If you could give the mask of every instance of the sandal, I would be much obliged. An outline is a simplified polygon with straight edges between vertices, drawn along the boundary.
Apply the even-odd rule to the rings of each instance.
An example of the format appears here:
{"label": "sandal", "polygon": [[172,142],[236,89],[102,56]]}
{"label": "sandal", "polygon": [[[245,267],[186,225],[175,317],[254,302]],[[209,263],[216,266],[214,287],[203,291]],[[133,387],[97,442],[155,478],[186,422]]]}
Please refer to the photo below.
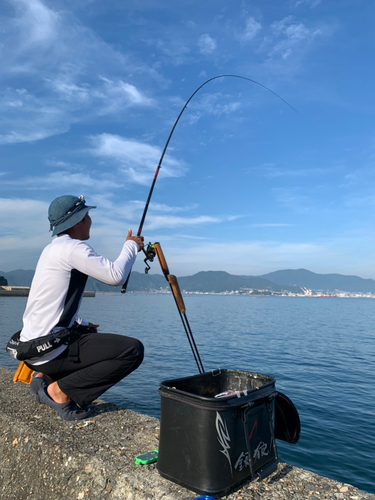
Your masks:
{"label": "sandal", "polygon": [[79,407],[71,400],[65,403],[58,403],[53,400],[49,395],[47,391],[46,387],[41,387],[38,393],[41,402],[44,403],[52,409],[55,410],[59,417],[64,420],[69,421],[79,420],[87,418],[91,413],[91,409],[83,410]]}
{"label": "sandal", "polygon": [[49,385],[48,384],[47,380],[43,377],[35,377],[31,380],[30,384],[30,388],[35,396],[36,402],[40,404],[42,403],[39,396],[39,391],[42,387],[46,387]]}

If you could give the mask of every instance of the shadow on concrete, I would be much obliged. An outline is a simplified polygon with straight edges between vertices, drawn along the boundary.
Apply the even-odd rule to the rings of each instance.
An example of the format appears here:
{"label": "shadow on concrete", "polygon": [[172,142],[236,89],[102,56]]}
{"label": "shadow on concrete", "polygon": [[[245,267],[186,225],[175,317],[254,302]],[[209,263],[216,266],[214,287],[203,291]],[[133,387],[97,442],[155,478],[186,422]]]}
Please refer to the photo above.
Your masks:
{"label": "shadow on concrete", "polygon": [[90,416],[90,418],[106,413],[119,412],[120,410],[124,410],[124,408],[122,408],[114,404],[106,402],[99,401],[95,401],[89,405],[89,409],[90,408],[92,412]]}
{"label": "shadow on concrete", "polygon": [[269,479],[269,483],[275,483],[279,481],[279,480],[283,478],[294,469],[293,468],[291,465],[286,465],[281,469],[279,470]]}

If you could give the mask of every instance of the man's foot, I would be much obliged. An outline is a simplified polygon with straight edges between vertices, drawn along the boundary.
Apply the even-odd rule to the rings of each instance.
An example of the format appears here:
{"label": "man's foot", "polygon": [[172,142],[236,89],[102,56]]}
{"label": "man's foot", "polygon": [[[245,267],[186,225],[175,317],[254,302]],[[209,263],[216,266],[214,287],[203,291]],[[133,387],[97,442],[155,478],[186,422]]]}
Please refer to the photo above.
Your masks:
{"label": "man's foot", "polygon": [[41,387],[38,393],[41,402],[45,404],[55,411],[61,419],[69,421],[85,419],[91,414],[91,410],[83,410],[76,405],[72,400],[64,403],[58,403],[54,401],[48,393],[46,387]]}
{"label": "man's foot", "polygon": [[39,396],[39,390],[43,387],[47,387],[49,383],[47,379],[45,377],[41,376],[34,376],[30,383],[30,388],[34,395],[37,403],[40,404],[42,403]]}

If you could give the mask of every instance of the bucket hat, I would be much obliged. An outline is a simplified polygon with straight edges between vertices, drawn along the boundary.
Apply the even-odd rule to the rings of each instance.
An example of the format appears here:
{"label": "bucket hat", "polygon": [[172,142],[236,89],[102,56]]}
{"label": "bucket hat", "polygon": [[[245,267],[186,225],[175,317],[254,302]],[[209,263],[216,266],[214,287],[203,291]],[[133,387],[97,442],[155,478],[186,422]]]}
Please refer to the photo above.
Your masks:
{"label": "bucket hat", "polygon": [[72,227],[83,219],[90,209],[96,208],[96,206],[87,206],[85,200],[82,195],[78,197],[70,195],[65,195],[55,199],[49,206],[48,217],[50,224],[50,231],[53,231],[52,236],[57,235],[66,230]]}

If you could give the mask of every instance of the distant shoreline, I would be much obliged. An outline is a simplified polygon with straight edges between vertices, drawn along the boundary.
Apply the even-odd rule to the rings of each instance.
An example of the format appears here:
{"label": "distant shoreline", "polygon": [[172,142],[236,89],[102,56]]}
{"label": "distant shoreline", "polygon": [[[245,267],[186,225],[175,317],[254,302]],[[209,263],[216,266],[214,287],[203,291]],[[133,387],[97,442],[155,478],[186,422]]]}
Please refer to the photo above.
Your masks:
{"label": "distant shoreline", "polygon": [[[360,297],[375,298],[375,279],[364,279],[357,276],[350,276],[335,274],[317,274],[305,269],[290,269],[277,271],[259,276],[232,275],[223,271],[202,271],[190,276],[178,276],[179,289],[184,293],[201,294],[214,294],[260,296],[305,296],[345,298],[349,297],[356,298]],[[135,292],[150,293],[166,293],[171,289],[162,274],[146,274],[133,271],[127,293]],[[30,287],[34,274],[32,270],[20,270],[9,272],[0,271],[0,282],[2,286],[9,285],[12,289]],[[112,286],[100,282],[89,277],[86,286],[86,290],[96,293],[119,293],[119,289],[115,290]]]}
{"label": "distant shoreline", "polygon": [[[375,299],[375,295],[369,294],[358,294],[347,292],[340,292],[336,295],[309,295],[285,294],[275,293],[271,294],[267,293],[252,294],[248,293],[222,292],[194,292],[181,290],[182,295],[187,296],[195,295],[200,296],[204,295],[248,297],[259,298],[275,297],[313,298],[329,298],[333,299],[342,298],[358,298]],[[128,291],[127,294],[169,294],[173,293],[169,290],[162,291],[158,290],[152,291],[153,290],[145,291],[138,290],[140,291]],[[118,292],[105,292],[97,291],[95,295],[122,295]]]}
{"label": "distant shoreline", "polygon": [[[313,293],[297,294],[289,292],[285,293],[281,292],[270,292],[268,291],[256,293],[244,293],[240,291],[214,292],[210,292],[188,291],[182,290],[182,294],[185,296],[197,295],[198,296],[204,295],[227,296],[241,296],[258,298],[277,297],[288,297],[311,298],[324,298],[328,299],[339,298],[358,298],[375,299],[375,295],[370,293],[341,292],[333,293]],[[20,287],[4,286],[0,288],[0,297],[26,297],[29,295],[30,287]],[[171,294],[170,290],[167,289],[163,290],[135,290],[126,292],[129,294]],[[84,297],[88,298],[92,298],[98,295],[120,295],[120,292],[84,291]]]}

